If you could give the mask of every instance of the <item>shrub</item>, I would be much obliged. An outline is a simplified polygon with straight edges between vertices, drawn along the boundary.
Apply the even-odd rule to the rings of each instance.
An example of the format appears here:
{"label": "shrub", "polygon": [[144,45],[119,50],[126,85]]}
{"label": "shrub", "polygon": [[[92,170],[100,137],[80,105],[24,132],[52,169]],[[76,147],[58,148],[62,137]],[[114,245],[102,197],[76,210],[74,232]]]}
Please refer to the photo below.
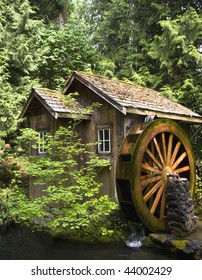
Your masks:
{"label": "shrub", "polygon": [[5,230],[13,221],[11,217],[10,211],[8,203],[8,189],[0,189],[0,230]]}
{"label": "shrub", "polygon": [[198,160],[196,166],[196,186],[194,199],[195,205],[195,211],[196,215],[202,215],[202,160]]}
{"label": "shrub", "polygon": [[[72,125],[67,128],[60,127],[54,135],[47,135],[45,144],[46,156],[42,157],[25,155],[17,157],[17,161],[22,167],[20,171],[30,175],[34,179],[35,187],[39,184],[44,185],[45,189],[44,196],[34,199],[29,199],[24,190],[18,187],[13,187],[9,195],[9,205],[11,209],[11,216],[18,222],[22,222],[35,229],[48,231],[51,235],[60,237],[93,240],[117,240],[123,237],[123,233],[122,223],[118,222],[119,218],[119,208],[116,202],[106,195],[99,196],[100,188],[102,184],[97,181],[97,176],[102,168],[110,168],[109,161],[98,158],[98,155],[91,151],[91,147],[96,144],[82,144]],[[26,129],[20,140],[27,142],[27,137],[33,141],[33,135],[36,136],[36,132]],[[39,138],[35,136],[35,148]],[[78,162],[81,163],[78,169]],[[116,224],[113,222],[116,218]]]}

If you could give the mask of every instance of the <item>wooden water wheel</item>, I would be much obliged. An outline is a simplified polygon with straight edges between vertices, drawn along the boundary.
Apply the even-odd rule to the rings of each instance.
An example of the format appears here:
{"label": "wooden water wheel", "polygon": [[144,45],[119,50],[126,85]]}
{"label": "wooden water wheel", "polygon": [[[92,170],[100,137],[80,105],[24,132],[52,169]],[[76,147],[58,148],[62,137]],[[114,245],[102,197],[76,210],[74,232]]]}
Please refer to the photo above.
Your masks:
{"label": "wooden water wheel", "polygon": [[168,175],[178,174],[182,177],[187,178],[190,182],[191,193],[193,196],[195,184],[195,166],[193,152],[187,135],[181,127],[176,122],[165,119],[159,119],[147,124],[136,124],[123,141],[120,153],[117,161],[116,178],[117,192],[121,208],[127,218],[136,222],[142,222],[146,228],[153,232],[157,232],[166,231],[167,227],[167,223],[166,214],[167,210],[166,199],[166,191]]}

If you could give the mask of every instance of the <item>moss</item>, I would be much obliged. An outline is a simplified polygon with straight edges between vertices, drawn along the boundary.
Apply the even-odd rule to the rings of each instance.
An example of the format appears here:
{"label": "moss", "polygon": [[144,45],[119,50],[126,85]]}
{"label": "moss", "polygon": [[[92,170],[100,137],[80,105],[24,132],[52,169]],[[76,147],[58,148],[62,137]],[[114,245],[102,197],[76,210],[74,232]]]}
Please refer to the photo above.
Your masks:
{"label": "moss", "polygon": [[148,236],[147,236],[144,241],[144,245],[149,247],[153,247],[154,245],[154,241]]}
{"label": "moss", "polygon": [[185,250],[188,240],[172,240],[171,242],[173,246],[174,246],[178,249],[183,250]]}

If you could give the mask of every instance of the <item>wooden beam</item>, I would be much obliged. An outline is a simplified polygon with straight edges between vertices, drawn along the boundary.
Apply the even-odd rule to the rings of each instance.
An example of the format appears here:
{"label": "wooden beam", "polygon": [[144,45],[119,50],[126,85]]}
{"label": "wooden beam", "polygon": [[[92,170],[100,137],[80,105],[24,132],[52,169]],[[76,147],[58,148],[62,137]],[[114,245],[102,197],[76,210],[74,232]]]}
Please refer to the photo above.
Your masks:
{"label": "wooden beam", "polygon": [[174,120],[183,121],[192,124],[202,124],[202,118],[201,116],[197,117],[184,115],[171,113],[167,112],[163,112],[146,109],[130,108],[132,107],[128,108],[127,109],[127,113],[134,114],[143,115],[154,116],[154,115],[158,118],[162,118]]}

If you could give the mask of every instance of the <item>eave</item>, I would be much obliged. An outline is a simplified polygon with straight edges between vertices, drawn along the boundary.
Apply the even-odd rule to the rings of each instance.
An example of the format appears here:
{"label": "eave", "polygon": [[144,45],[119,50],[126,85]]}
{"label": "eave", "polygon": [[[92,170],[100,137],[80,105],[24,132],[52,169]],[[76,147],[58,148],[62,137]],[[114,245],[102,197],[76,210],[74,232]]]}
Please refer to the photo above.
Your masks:
{"label": "eave", "polygon": [[188,117],[187,115],[182,115],[166,112],[160,112],[151,110],[131,108],[127,108],[127,113],[140,115],[155,116],[159,118],[165,118],[175,120],[177,120],[192,124],[202,124],[202,118],[197,117],[197,118],[192,116]]}

